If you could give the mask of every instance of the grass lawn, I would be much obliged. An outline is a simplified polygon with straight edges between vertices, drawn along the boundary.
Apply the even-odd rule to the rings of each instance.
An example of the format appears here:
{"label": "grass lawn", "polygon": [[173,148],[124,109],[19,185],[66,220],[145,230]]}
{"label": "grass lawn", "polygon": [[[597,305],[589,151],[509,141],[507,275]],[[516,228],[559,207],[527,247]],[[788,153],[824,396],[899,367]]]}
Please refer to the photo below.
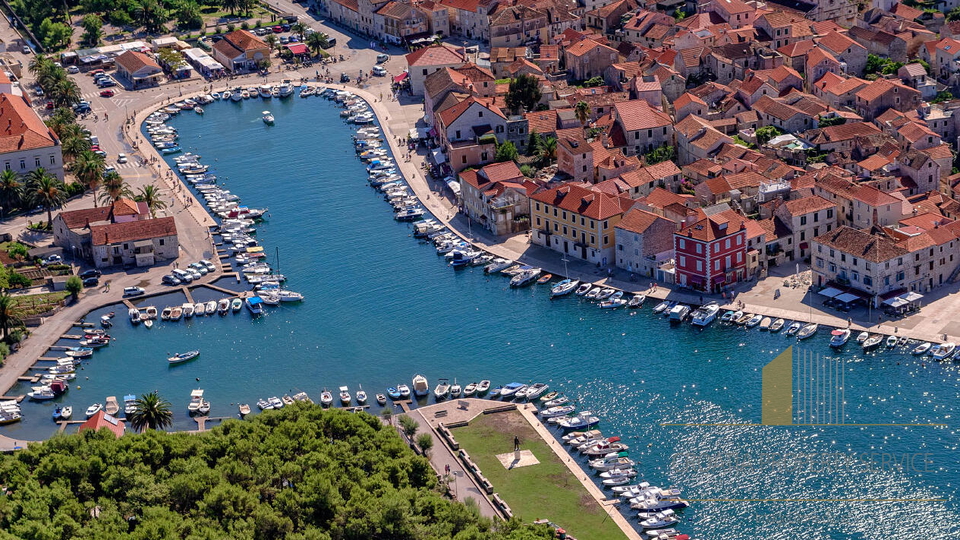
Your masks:
{"label": "grass lawn", "polygon": [[[470,425],[452,430],[461,446],[479,466],[499,494],[513,510],[514,514],[527,522],[542,518],[549,519],[580,540],[622,539],[624,535],[593,498],[521,415],[514,411],[479,416]],[[540,462],[536,465],[507,470],[495,455],[512,452],[514,435],[520,437],[522,449],[531,451]]]}

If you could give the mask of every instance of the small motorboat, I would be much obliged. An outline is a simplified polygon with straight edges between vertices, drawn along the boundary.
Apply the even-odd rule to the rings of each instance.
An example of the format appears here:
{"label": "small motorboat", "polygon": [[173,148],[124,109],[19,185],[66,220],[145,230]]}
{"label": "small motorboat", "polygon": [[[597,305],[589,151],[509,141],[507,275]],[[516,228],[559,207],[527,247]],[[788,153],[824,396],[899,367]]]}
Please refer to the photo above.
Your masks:
{"label": "small motorboat", "polygon": [[87,408],[85,412],[86,417],[89,418],[93,416],[103,409],[103,404],[99,403],[95,403]]}
{"label": "small motorboat", "polygon": [[230,304],[231,309],[233,312],[237,312],[241,310],[243,306],[243,301],[239,298],[233,298],[231,301],[231,306]]}
{"label": "small motorboat", "polygon": [[634,294],[630,299],[627,304],[628,309],[636,309],[641,307],[645,300],[646,296],[642,294]]}
{"label": "small motorboat", "polygon": [[275,117],[269,112],[271,111],[262,111],[262,117],[261,117],[263,122],[268,125],[273,125],[275,122]]}
{"label": "small motorboat", "polygon": [[375,397],[378,404],[382,406],[386,404],[387,400],[386,396],[384,394],[378,393],[377,393]]}
{"label": "small motorboat", "polygon": [[806,339],[812,337],[817,331],[820,326],[816,323],[810,323],[805,325],[801,330],[797,332],[797,338],[800,340]]}
{"label": "small motorboat", "polygon": [[358,390],[356,393],[356,399],[357,403],[362,405],[366,403],[367,399],[367,395],[365,391],[362,390],[362,386],[358,386]]}
{"label": "small motorboat", "polygon": [[727,323],[732,322],[736,313],[735,311],[731,310],[727,310],[720,318],[721,322]]}
{"label": "small motorboat", "polygon": [[616,291],[615,289],[608,287],[607,288],[603,288],[597,296],[596,299],[602,301],[607,299],[611,297]]}
{"label": "small motorboat", "polygon": [[120,407],[116,397],[114,396],[108,396],[106,399],[104,409],[106,413],[112,416],[116,416],[120,411]]}
{"label": "small motorboat", "polygon": [[754,314],[743,324],[747,328],[752,328],[758,326],[762,322],[763,316],[759,314]]}
{"label": "small motorboat", "polygon": [[801,329],[802,325],[799,321],[795,321],[789,325],[784,333],[785,336],[793,336]]}
{"label": "small motorboat", "polygon": [[842,347],[846,344],[850,337],[853,332],[849,329],[836,329],[831,332],[830,346],[834,348],[838,348]]}
{"label": "small motorboat", "polygon": [[503,389],[503,385],[498,385],[500,386],[495,387],[489,391],[489,396],[491,399],[495,399],[499,398],[501,393]]}
{"label": "small motorboat", "polygon": [[752,319],[754,315],[746,313],[740,311],[738,316],[735,321],[735,324],[743,326]]}
{"label": "small motorboat", "polygon": [[183,314],[182,308],[179,306],[172,307],[169,315],[168,320],[176,321],[180,320],[180,319]]}
{"label": "small motorboat", "polygon": [[526,390],[524,397],[529,400],[532,401],[538,398],[542,395],[549,389],[549,385],[545,383],[535,383]]}
{"label": "small motorboat", "polygon": [[245,416],[250,414],[251,410],[249,404],[240,404],[239,407],[239,413],[241,417]]}
{"label": "small motorboat", "polygon": [[592,288],[592,284],[588,283],[583,283],[577,287],[575,294],[579,296],[583,296],[587,294]]}
{"label": "small motorboat", "polygon": [[883,335],[877,334],[868,337],[862,344],[863,350],[868,351],[873,349],[879,346],[883,341]]}
{"label": "small motorboat", "polygon": [[434,393],[435,398],[438,402],[444,399],[450,394],[450,386],[447,379],[439,379],[438,383],[435,388]]}
{"label": "small motorboat", "polygon": [[768,331],[770,327],[772,324],[772,319],[769,317],[764,317],[759,326],[759,330],[762,331]]}
{"label": "small motorboat", "polygon": [[393,400],[398,400],[402,397],[397,387],[389,387],[387,390],[387,395]]}
{"label": "small motorboat", "polygon": [[333,401],[333,397],[332,392],[326,389],[321,392],[320,402],[323,407],[328,407],[332,405]]}
{"label": "small motorboat", "polygon": [[205,303],[205,311],[206,315],[211,316],[217,312],[218,303],[212,300]]}
{"label": "small motorboat", "polygon": [[199,316],[197,317],[204,316],[206,313],[206,308],[204,303],[196,303],[193,307],[194,315]]}
{"label": "small motorboat", "polygon": [[659,314],[663,312],[669,308],[671,303],[670,302],[665,300],[653,308],[653,312],[657,314]]}
{"label": "small motorboat", "polygon": [[400,394],[400,398],[406,399],[410,397],[411,391],[409,387],[405,384],[400,384],[397,388]]}
{"label": "small motorboat", "polygon": [[546,419],[564,416],[567,416],[575,411],[575,406],[571,405],[567,405],[563,406],[557,406],[544,409],[539,411],[538,413],[542,418]]}
{"label": "small motorboat", "polygon": [[640,526],[645,529],[657,529],[673,525],[679,522],[679,519],[672,510],[664,510],[666,511],[656,513],[649,517],[646,517],[640,521]]}
{"label": "small motorboat", "polygon": [[950,357],[954,352],[956,348],[956,344],[952,342],[941,344],[931,348],[933,358],[937,360],[944,360]]}
{"label": "small motorboat", "polygon": [[156,319],[158,315],[158,309],[154,306],[148,306],[145,310],[145,315],[144,315],[147,320],[151,320]]}
{"label": "small motorboat", "polygon": [[553,278],[552,274],[547,273],[543,275],[538,279],[536,283],[539,284],[545,284],[549,282]]}
{"label": "small motorboat", "polygon": [[592,288],[589,292],[585,294],[585,298],[592,300],[598,300],[599,296],[604,289],[599,286]]}
{"label": "small motorboat", "polygon": [[224,299],[219,300],[217,304],[217,312],[221,315],[225,315],[229,311],[230,305],[230,299],[226,298],[222,298]]}
{"label": "small motorboat", "polygon": [[927,352],[933,345],[929,342],[924,342],[916,347],[912,350],[912,354],[918,356],[926,354]]}
{"label": "small motorboat", "polygon": [[499,396],[505,399],[510,399],[514,398],[517,393],[522,390],[526,389],[527,385],[517,382],[511,382],[501,387],[499,392]]}
{"label": "small motorboat", "polygon": [[340,386],[339,389],[339,398],[342,405],[345,406],[350,404],[352,399],[347,386]]}
{"label": "small motorboat", "polygon": [[862,345],[870,336],[868,332],[864,331],[863,331],[858,334],[856,341],[857,343]]}
{"label": "small motorboat", "polygon": [[489,380],[482,380],[477,384],[476,393],[478,396],[486,394],[489,391],[491,383]]}
{"label": "small motorboat", "polygon": [[551,296],[552,298],[564,296],[574,291],[579,285],[579,280],[564,279],[551,287]]}
{"label": "small motorboat", "polygon": [[71,347],[65,351],[65,355],[71,358],[79,359],[91,357],[94,349],[90,347]]}
{"label": "small motorboat", "polygon": [[463,397],[470,397],[476,393],[477,383],[475,382],[471,382],[463,388]]}
{"label": "small motorboat", "polygon": [[128,312],[131,323],[135,325],[141,323],[141,313],[139,309],[135,308],[130,308]]}
{"label": "small motorboat", "polygon": [[898,337],[894,335],[891,335],[887,337],[886,342],[886,347],[889,348],[893,348],[897,346],[898,341]]}
{"label": "small motorboat", "polygon": [[60,409],[60,414],[59,416],[60,420],[71,420],[73,410],[72,406],[65,406]]}
{"label": "small motorboat", "polygon": [[257,405],[260,410],[269,410],[273,409],[273,407],[268,400],[262,398],[257,400]]}
{"label": "small motorboat", "polygon": [[786,322],[783,318],[778,318],[771,323],[769,330],[772,334],[780,331],[784,326]]}
{"label": "small motorboat", "polygon": [[567,434],[561,438],[563,443],[574,447],[578,447],[584,443],[591,440],[598,440],[602,438],[602,433],[598,430],[590,430],[588,431],[574,431]]}
{"label": "small motorboat", "polygon": [[271,408],[275,409],[279,409],[283,407],[284,403],[282,399],[276,396],[268,398],[268,402],[271,406]]}
{"label": "small motorboat", "polygon": [[453,399],[459,398],[462,394],[462,386],[457,383],[455,378],[455,382],[450,387],[450,397]]}
{"label": "small motorboat", "polygon": [[295,402],[294,398],[289,395],[285,395],[281,397],[281,399],[286,407],[294,404]]}
{"label": "small motorboat", "polygon": [[566,404],[571,400],[566,396],[558,396],[553,399],[544,402],[543,406],[547,408]]}
{"label": "small motorboat", "polygon": [[186,362],[194,359],[198,357],[200,353],[198,349],[182,353],[178,353],[173,356],[168,358],[169,365],[172,365]]}
{"label": "small motorboat", "polygon": [[149,319],[143,321],[144,327],[148,329],[152,328],[154,324],[154,321]]}
{"label": "small motorboat", "polygon": [[547,393],[542,395],[539,399],[544,402],[546,402],[552,400],[556,398],[560,395],[558,391],[551,391]]}

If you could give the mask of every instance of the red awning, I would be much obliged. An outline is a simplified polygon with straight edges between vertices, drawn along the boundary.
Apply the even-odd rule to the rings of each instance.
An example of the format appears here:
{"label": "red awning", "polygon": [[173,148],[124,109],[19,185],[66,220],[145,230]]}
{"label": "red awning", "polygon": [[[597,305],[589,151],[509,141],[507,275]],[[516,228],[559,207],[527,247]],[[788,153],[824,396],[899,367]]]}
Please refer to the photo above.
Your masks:
{"label": "red awning", "polygon": [[306,45],[302,43],[295,43],[287,45],[287,49],[291,51],[295,55],[308,54],[308,49]]}
{"label": "red awning", "polygon": [[398,84],[405,80],[408,77],[409,73],[405,71],[399,75],[394,77],[393,80],[394,83]]}
{"label": "red awning", "polygon": [[803,250],[804,249],[808,249],[809,246],[807,242],[802,242],[799,244],[799,248]]}

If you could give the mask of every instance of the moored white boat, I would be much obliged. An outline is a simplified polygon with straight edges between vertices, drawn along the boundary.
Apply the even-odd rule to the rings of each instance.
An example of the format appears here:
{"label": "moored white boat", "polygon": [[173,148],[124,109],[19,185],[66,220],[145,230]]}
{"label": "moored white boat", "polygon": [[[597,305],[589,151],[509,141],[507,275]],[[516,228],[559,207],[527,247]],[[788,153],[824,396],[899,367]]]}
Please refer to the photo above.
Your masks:
{"label": "moored white boat", "polygon": [[835,348],[839,348],[845,345],[851,336],[852,332],[849,328],[845,329],[836,329],[831,332],[830,346]]}

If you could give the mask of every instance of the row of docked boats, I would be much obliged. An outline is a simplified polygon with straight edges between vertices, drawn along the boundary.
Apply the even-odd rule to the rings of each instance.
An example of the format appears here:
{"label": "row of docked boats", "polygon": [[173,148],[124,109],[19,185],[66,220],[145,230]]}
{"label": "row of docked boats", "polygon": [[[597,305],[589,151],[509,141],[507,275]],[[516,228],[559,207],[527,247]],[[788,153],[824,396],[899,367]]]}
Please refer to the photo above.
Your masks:
{"label": "row of docked boats", "polygon": [[[233,258],[236,270],[251,285],[259,291],[254,300],[229,299],[229,309],[236,312],[245,304],[254,315],[263,313],[263,306],[278,305],[282,302],[297,302],[303,300],[303,294],[280,287],[287,277],[275,271],[267,261],[264,249],[256,238],[256,226],[268,216],[268,209],[251,207],[243,204],[239,196],[217,184],[218,179],[201,160],[201,156],[193,153],[185,153],[173,159],[179,173],[185,182],[191,185],[208,210],[218,221],[218,225],[211,230],[219,253]],[[170,307],[170,320],[177,320],[181,317],[188,318],[195,314],[227,313],[220,299],[215,307],[216,311],[210,311],[210,302],[191,306]],[[289,80],[272,89],[280,93],[279,98],[292,95],[294,88]],[[167,129],[175,132],[175,128],[165,125],[169,117],[158,116],[149,127],[156,129]],[[232,94],[212,94],[202,99],[231,99]]]}
{"label": "row of docked boats", "polygon": [[[410,222],[422,220],[427,213],[406,182],[383,139],[381,130],[378,126],[368,125],[359,129],[352,137],[358,159],[366,165],[369,185],[378,190],[393,209],[395,221]],[[373,123],[373,115],[367,103],[348,92],[328,89],[321,93],[326,97],[335,101],[345,108],[341,114],[350,122],[361,124]]]}
{"label": "row of docked boats", "polygon": [[276,98],[285,98],[294,94],[296,86],[291,81],[285,78],[280,85],[273,85],[265,83],[258,86],[252,86],[245,88],[238,86],[231,90],[227,89],[207,95],[213,101],[220,100],[238,102],[248,99],[252,99],[261,98],[265,100]]}

